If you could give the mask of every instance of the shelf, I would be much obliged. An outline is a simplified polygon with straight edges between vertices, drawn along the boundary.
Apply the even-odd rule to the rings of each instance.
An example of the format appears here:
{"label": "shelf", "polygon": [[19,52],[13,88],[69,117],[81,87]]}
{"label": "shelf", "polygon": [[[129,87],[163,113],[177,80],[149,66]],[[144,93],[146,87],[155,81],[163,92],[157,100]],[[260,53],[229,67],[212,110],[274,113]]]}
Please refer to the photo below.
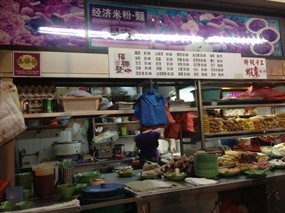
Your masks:
{"label": "shelf", "polygon": [[208,109],[227,108],[244,108],[261,107],[284,107],[285,105],[285,103],[281,101],[276,101],[276,100],[271,102],[269,101],[254,101],[242,100],[236,101],[237,100],[233,101],[214,101],[213,100],[212,105],[205,105],[204,104],[203,109]]}
{"label": "shelf", "polygon": [[124,136],[119,136],[119,138],[132,138],[137,136],[135,135],[128,135]]}
{"label": "shelf", "polygon": [[[41,119],[46,118],[65,117],[82,117],[99,116],[118,115],[127,115],[134,114],[134,110],[132,109],[130,110],[110,110],[92,111],[72,112],[65,112],[45,113],[38,113],[28,114],[24,114],[24,118],[27,119]],[[182,112],[193,111],[197,111],[197,109],[195,108],[185,107],[182,107],[178,108],[171,108],[170,111],[173,112]]]}
{"label": "shelf", "polygon": [[124,115],[133,114],[134,112],[134,110],[104,110],[100,111],[91,111],[73,112],[64,112],[46,113],[38,113],[28,114],[24,114],[24,118],[27,119],[32,119],[49,118],[70,116],[73,117],[84,117],[106,115]]}
{"label": "shelf", "polygon": [[58,125],[54,126],[48,125],[41,125],[37,126],[27,126],[27,130],[37,130],[48,129],[52,129],[50,128],[55,129],[62,129],[67,128],[67,125]]}
{"label": "shelf", "polygon": [[197,108],[195,107],[170,107],[169,110],[170,108],[170,112],[187,112],[191,111],[196,112],[197,110]]}
{"label": "shelf", "polygon": [[23,114],[23,115],[25,119],[35,119],[48,118],[63,117],[67,116],[71,116],[71,114],[70,113],[62,112],[57,112],[53,113],[39,113],[27,114]]}
{"label": "shelf", "polygon": [[224,118],[248,118],[253,117],[258,115],[223,115]]}
{"label": "shelf", "polygon": [[92,111],[76,112],[72,112],[71,115],[73,117],[92,116],[96,116],[101,115],[107,116],[108,115],[123,115],[134,114],[134,110],[130,109],[132,110],[108,110]]}
{"label": "shelf", "polygon": [[252,85],[269,86],[273,87],[276,86],[283,86],[285,83],[284,79],[243,79],[225,80],[215,80],[217,79],[212,80],[208,79],[210,80],[201,80],[201,84],[204,86],[211,87],[248,87]]}
{"label": "shelf", "polygon": [[114,125],[119,125],[134,124],[140,124],[140,122],[138,121],[128,121],[126,122],[112,122],[100,123],[96,123],[93,125],[98,126]]}
{"label": "shelf", "polygon": [[285,133],[285,129],[283,128],[279,128],[277,129],[261,130],[249,131],[231,132],[213,133],[205,133],[205,139],[206,141],[215,140],[225,139],[234,138],[247,137],[251,137],[265,135],[278,135],[283,134]]}

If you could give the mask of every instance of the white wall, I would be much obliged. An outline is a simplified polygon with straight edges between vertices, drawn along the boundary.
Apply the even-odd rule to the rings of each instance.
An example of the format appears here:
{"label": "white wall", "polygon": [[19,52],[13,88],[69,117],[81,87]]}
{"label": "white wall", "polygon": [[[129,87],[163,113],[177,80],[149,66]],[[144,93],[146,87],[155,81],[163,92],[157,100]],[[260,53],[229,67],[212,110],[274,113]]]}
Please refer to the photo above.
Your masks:
{"label": "white wall", "polygon": [[[16,166],[19,166],[19,157],[18,152],[25,149],[26,154],[34,154],[39,151],[38,159],[35,155],[29,156],[24,157],[22,163],[27,166],[45,161],[49,161],[56,160],[56,158],[53,152],[52,144],[60,140],[60,131],[67,130],[72,130],[73,123],[76,122],[81,125],[81,127],[77,134],[73,138],[73,140],[78,140],[82,141],[81,152],[82,158],[85,154],[89,154],[89,146],[86,137],[82,133],[83,124],[86,119],[71,119],[66,129],[62,128],[56,129],[51,128],[47,129],[40,129],[32,130],[34,129],[29,129],[24,132],[15,139],[15,150]],[[134,137],[128,137],[124,138],[120,138],[113,144],[124,144],[124,148],[126,152],[134,150]],[[118,128],[114,126],[114,130],[118,130]],[[137,125],[132,125],[130,126],[134,127]]]}

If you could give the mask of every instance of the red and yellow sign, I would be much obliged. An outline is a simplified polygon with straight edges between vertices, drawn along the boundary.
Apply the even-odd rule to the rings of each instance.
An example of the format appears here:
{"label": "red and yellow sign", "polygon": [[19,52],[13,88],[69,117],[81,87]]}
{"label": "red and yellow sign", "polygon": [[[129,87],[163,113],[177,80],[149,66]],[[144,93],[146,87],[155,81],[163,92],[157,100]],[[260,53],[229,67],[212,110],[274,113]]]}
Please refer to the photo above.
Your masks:
{"label": "red and yellow sign", "polygon": [[14,76],[40,76],[40,54],[38,53],[17,52],[16,52],[14,52],[13,57],[14,71],[13,69]]}

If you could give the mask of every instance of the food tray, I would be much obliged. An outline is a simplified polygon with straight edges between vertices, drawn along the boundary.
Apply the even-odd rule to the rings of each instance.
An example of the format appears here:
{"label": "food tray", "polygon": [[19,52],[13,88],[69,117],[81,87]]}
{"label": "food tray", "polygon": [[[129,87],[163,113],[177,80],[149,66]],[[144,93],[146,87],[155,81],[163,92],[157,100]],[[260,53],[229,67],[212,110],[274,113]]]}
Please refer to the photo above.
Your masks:
{"label": "food tray", "polygon": [[61,99],[64,111],[67,112],[89,111],[97,111],[101,100],[101,96],[86,96],[82,97],[72,96],[62,97]]}

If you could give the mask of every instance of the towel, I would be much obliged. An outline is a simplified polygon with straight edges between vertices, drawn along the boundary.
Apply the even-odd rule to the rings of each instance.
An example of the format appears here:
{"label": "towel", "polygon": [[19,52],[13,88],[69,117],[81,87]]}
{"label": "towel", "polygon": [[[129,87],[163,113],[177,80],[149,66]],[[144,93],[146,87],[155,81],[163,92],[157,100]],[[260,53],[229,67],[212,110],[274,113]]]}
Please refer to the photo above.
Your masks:
{"label": "towel", "polygon": [[159,180],[144,180],[142,181],[136,181],[125,183],[125,185],[135,191],[140,191],[155,190],[163,188],[171,188],[173,185],[169,182],[167,182]]}
{"label": "towel", "polygon": [[80,207],[80,201],[77,199],[73,199],[73,200],[61,203],[55,204],[52,205],[39,207],[31,208],[24,210],[11,211],[11,212],[20,213],[35,213],[47,211],[47,212],[50,211],[59,210],[64,212],[65,210],[62,209],[66,208],[70,208],[75,207],[73,208],[78,208],[77,211]]}
{"label": "towel", "polygon": [[196,186],[204,185],[215,184],[219,181],[203,178],[185,178],[185,181]]}

